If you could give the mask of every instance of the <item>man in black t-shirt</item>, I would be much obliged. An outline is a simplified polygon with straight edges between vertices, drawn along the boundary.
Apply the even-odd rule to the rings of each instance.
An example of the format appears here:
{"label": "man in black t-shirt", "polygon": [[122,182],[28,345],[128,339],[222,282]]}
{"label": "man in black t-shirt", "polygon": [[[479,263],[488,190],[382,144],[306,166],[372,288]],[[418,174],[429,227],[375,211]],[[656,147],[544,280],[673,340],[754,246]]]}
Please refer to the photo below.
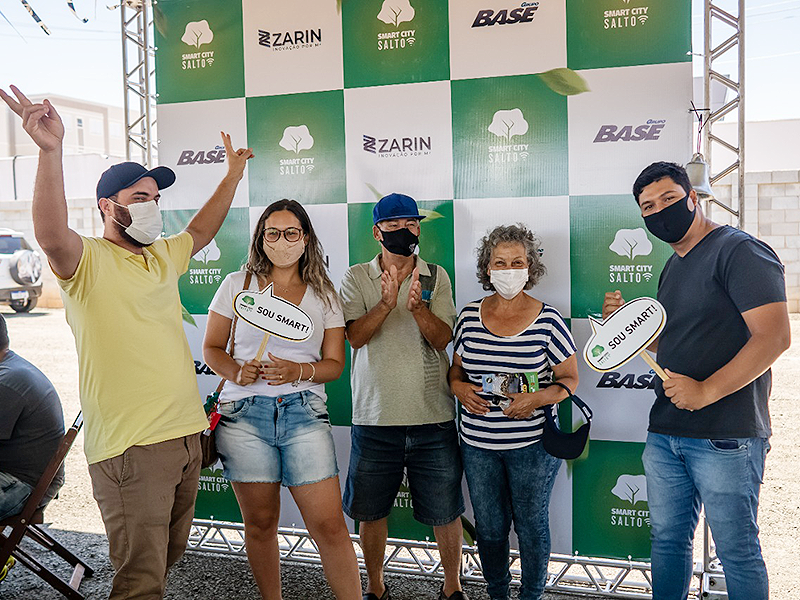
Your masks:
{"label": "man in black t-shirt", "polygon": [[[56,391],[45,375],[29,362],[10,350],[5,319],[0,314],[0,520],[19,513],[57,449],[65,432],[61,403]],[[63,464],[43,498],[43,504],[54,498],[64,481]]]}
{"label": "man in black t-shirt", "polygon": [[[633,192],[648,231],[675,249],[661,273],[657,297],[668,313],[666,327],[651,347],[669,378],[657,383],[643,459],[651,520],[653,592],[654,600],[685,600],[692,575],[692,540],[702,505],[725,573],[730,600],[768,600],[768,575],[761,553],[756,520],[760,488],[771,432],[768,405],[771,382],[770,366],[790,344],[790,330],[786,300],[784,270],[779,258],[768,245],[737,229],[716,224],[705,217],[683,167],[659,161],[644,169],[634,184]],[[606,294],[602,315],[606,317],[624,303],[619,290]]]}

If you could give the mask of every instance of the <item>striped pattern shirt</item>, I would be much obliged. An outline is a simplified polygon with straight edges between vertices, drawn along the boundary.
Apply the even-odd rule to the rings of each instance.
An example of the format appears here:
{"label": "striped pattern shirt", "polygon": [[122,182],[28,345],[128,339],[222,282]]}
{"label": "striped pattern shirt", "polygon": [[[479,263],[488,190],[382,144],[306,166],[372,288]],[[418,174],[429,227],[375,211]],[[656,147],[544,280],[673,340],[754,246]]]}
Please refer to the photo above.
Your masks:
{"label": "striped pattern shirt", "polygon": [[[487,374],[531,372],[537,372],[540,386],[553,380],[552,367],[561,363],[576,352],[576,346],[565,321],[554,307],[544,304],[541,312],[525,330],[513,336],[503,336],[492,334],[483,324],[480,313],[482,301],[475,301],[465,306],[460,313],[455,329],[454,342],[454,352],[460,356],[463,367],[471,383],[481,386],[481,376]],[[485,449],[506,450],[524,447],[540,440],[544,425],[544,413],[542,409],[536,409],[529,419],[511,419],[505,416],[502,408],[491,404],[488,414],[480,415],[471,413],[461,404],[461,437],[465,443]]]}

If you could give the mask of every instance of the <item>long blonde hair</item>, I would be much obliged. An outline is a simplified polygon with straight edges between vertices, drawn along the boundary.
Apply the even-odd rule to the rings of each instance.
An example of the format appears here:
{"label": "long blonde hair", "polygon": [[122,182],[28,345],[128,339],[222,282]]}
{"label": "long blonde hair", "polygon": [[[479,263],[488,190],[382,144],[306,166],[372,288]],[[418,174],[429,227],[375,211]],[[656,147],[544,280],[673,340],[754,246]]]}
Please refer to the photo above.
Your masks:
{"label": "long blonde hair", "polygon": [[273,265],[263,248],[265,228],[265,222],[272,213],[284,210],[291,212],[299,220],[303,232],[307,237],[307,243],[305,251],[301,257],[298,266],[302,280],[308,285],[324,303],[326,307],[330,308],[331,297],[338,298],[336,291],[327,273],[322,246],[314,230],[307,212],[299,202],[289,199],[281,199],[269,205],[260,216],[255,228],[250,246],[248,259],[244,266],[245,270],[257,276],[270,276]]}

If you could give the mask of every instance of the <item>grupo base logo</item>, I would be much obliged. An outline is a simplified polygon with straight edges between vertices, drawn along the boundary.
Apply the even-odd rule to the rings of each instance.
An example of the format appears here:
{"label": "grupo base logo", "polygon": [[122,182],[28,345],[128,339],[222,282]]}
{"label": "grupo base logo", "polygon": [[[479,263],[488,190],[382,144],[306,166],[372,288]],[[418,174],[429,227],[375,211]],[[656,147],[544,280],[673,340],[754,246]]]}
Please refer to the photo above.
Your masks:
{"label": "grupo base logo", "polygon": [[226,152],[223,146],[216,145],[213,149],[205,150],[197,150],[187,149],[182,151],[176,163],[177,166],[218,164],[224,163],[226,159]]}
{"label": "grupo base logo", "polygon": [[479,10],[471,26],[472,28],[485,27],[489,27],[497,25],[509,25],[521,23],[529,23],[534,20],[535,14],[539,7],[539,2],[522,2],[518,8],[493,10],[495,9],[483,9]]}
{"label": "grupo base logo", "polygon": [[592,143],[617,142],[621,142],[654,141],[658,140],[664,127],[666,126],[666,120],[662,119],[648,119],[645,124],[635,125],[601,125]]}

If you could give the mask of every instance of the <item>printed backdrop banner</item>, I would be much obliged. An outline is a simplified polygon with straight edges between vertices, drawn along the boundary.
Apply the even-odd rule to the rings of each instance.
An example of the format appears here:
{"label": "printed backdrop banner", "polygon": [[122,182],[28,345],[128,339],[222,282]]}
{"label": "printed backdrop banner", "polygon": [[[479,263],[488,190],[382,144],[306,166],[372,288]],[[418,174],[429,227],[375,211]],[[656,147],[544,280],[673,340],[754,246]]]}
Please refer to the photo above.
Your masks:
{"label": "printed backdrop banner", "polygon": [[[531,294],[557,308],[567,320],[580,349],[591,334],[587,317],[599,315],[604,292],[619,289],[626,299],[653,295],[670,248],[647,233],[629,189],[638,172],[653,160],[687,161],[691,155],[690,6],[683,0],[293,0],[158,0],[155,13],[160,162],[176,170],[178,183],[163,192],[165,234],[181,231],[227,171],[219,130],[232,133],[234,146],[255,150],[223,227],[213,241],[194,256],[179,285],[201,393],[212,391],[218,379],[203,361],[201,347],[209,303],[222,278],[243,265],[254,226],[267,204],[292,197],[306,206],[323,245],[330,277],[337,286],[349,265],[370,260],[381,250],[371,235],[371,207],[380,196],[396,191],[414,196],[427,217],[422,223],[420,256],[444,266],[451,278],[457,308],[486,295],[475,275],[475,248],[488,230],[499,224],[524,223],[538,236],[547,273]],[[604,557],[649,558],[649,512],[641,456],[656,378],[644,362],[636,358],[616,371],[598,374],[581,363],[579,395],[592,406],[595,417],[588,453],[559,471],[551,507],[552,551]],[[231,487],[219,465],[202,473],[196,517],[233,521],[242,519]],[[349,462],[351,400],[349,354],[345,375],[326,386],[342,482]],[[414,522],[408,487],[401,488],[390,521],[391,537],[433,540],[431,529]],[[283,496],[281,524],[302,527],[302,519],[288,493]]]}

